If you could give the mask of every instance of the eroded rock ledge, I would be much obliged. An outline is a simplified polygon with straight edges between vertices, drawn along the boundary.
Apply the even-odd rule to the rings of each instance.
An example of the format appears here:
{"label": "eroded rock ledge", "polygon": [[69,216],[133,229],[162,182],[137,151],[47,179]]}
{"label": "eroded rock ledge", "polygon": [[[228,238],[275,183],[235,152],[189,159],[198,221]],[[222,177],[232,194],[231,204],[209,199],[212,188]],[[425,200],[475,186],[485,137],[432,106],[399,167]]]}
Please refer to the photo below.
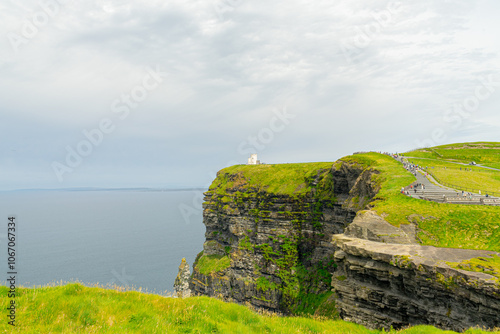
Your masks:
{"label": "eroded rock ledge", "polygon": [[337,307],[341,316],[345,320],[362,324],[370,328],[400,328],[410,325],[427,324],[446,329],[460,331],[477,326],[487,328],[500,327],[500,285],[494,276],[483,273],[466,271],[450,267],[446,262],[459,262],[479,257],[487,257],[500,254],[495,252],[458,249],[447,249],[409,244],[391,244],[349,237],[342,234],[334,236],[332,242],[338,249],[335,253],[335,261],[338,267],[332,279],[332,285],[337,295]]}

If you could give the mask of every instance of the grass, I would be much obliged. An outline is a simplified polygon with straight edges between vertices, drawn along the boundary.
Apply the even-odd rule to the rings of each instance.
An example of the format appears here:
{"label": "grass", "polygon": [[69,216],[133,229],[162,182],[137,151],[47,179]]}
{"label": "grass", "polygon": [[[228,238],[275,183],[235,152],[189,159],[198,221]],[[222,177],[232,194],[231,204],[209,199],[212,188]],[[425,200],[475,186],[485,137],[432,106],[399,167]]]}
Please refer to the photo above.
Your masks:
{"label": "grass", "polygon": [[310,315],[319,314],[324,316],[330,319],[340,319],[337,310],[335,306],[335,296],[332,296],[334,292],[330,291],[322,294],[315,293],[301,294],[299,300],[300,304],[296,305],[294,310],[294,314],[301,315]]}
{"label": "grass", "polygon": [[[473,271],[483,272],[497,277],[500,277],[500,256],[493,256],[490,258],[482,257],[476,258],[458,263],[447,262],[447,264],[455,268],[464,270]],[[496,281],[500,284],[500,278]]]}
{"label": "grass", "polygon": [[202,255],[198,260],[196,267],[199,272],[205,275],[208,275],[212,273],[219,272],[225,269],[230,267],[230,260],[229,256],[213,255]]}
{"label": "grass", "polygon": [[[77,284],[69,284],[64,286],[36,288],[19,288],[16,300],[17,306],[16,328],[8,325],[4,315],[0,324],[0,331],[4,333],[213,333],[325,333],[374,334],[382,332],[367,329],[362,326],[342,321],[323,320],[319,318],[289,317],[282,317],[270,314],[258,314],[244,306],[223,302],[209,297],[198,297],[182,299],[164,297],[133,292],[121,292],[99,288],[92,288]],[[419,326],[399,331],[391,331],[391,333],[416,334],[455,333],[450,331],[442,331],[430,326]],[[6,287],[0,287],[0,307],[5,310],[9,302]],[[491,333],[472,329],[464,332],[470,334]]]}
{"label": "grass", "polygon": [[302,163],[284,164],[262,165],[238,165],[226,168],[220,171],[216,179],[209,188],[210,191],[215,191],[219,194],[227,194],[228,190],[235,190],[243,188],[266,192],[279,195],[300,195],[305,194],[312,190],[311,182],[313,178],[322,173],[326,174],[331,169],[333,162],[318,162],[316,163]]}
{"label": "grass", "polygon": [[413,163],[420,166],[427,167],[427,170],[441,181],[458,186],[462,188],[470,188],[482,191],[483,194],[490,192],[500,193],[500,171],[492,170],[474,166],[463,166],[440,159],[427,159],[409,158],[408,160]]}
{"label": "grass", "polygon": [[465,143],[444,145],[431,148],[422,149],[405,153],[405,155],[415,157],[452,161],[466,163],[473,161],[480,164],[491,167],[500,169],[500,143],[496,142],[477,142],[473,143]]}

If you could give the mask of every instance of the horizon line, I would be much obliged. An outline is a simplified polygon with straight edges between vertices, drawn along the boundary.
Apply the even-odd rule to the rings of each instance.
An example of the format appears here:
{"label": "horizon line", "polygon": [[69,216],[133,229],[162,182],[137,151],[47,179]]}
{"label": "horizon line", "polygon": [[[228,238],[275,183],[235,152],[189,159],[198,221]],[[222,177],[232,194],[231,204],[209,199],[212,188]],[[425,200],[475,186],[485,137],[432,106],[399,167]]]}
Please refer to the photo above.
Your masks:
{"label": "horizon line", "polygon": [[207,190],[207,187],[190,187],[182,188],[184,187],[172,188],[150,187],[70,187],[66,188],[30,188],[10,189],[0,190],[0,192],[11,192],[34,191],[156,191],[160,192],[179,191],[194,191]]}

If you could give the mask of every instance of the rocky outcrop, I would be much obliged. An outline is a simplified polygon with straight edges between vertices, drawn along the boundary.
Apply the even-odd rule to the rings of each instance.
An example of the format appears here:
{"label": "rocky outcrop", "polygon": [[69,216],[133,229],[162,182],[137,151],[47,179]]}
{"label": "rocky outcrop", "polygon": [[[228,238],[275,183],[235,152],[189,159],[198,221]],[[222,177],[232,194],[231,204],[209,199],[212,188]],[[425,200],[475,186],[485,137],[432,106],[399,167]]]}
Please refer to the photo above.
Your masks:
{"label": "rocky outcrop", "polygon": [[345,231],[345,236],[386,243],[407,244],[416,244],[416,226],[412,224],[402,224],[399,228],[392,225],[374,212],[372,211],[365,211],[361,212],[358,212],[353,222],[349,225]]}
{"label": "rocky outcrop", "polygon": [[338,267],[332,279],[332,285],[337,295],[337,307],[342,318],[373,328],[397,329],[411,325],[427,324],[449,330],[462,331],[471,327],[495,328],[500,326],[500,285],[496,278],[484,273],[466,271],[452,268],[448,263],[460,262],[481,256],[486,257],[500,254],[488,251],[437,248],[428,246],[392,244],[370,241],[339,235],[333,237],[333,243],[339,248],[335,253],[335,261]]}
{"label": "rocky outcrop", "polygon": [[191,291],[189,287],[189,283],[191,274],[188,263],[185,258],[183,258],[179,267],[179,271],[174,283],[174,289],[177,297],[182,298],[191,297]]}
{"label": "rocky outcrop", "polygon": [[333,182],[335,186],[333,190],[339,201],[345,207],[357,210],[365,208],[378,192],[380,189],[379,183],[374,180],[375,176],[379,174],[379,171],[369,168],[360,168],[359,166],[346,163],[342,163],[332,169]]}

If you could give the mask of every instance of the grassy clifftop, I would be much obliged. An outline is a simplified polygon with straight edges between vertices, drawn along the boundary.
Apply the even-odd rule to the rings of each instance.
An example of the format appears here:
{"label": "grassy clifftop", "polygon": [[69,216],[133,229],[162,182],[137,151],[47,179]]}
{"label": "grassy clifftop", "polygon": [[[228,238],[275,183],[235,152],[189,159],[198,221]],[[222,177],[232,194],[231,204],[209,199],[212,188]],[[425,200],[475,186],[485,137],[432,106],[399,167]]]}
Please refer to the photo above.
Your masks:
{"label": "grassy clifftop", "polygon": [[[16,327],[8,326],[5,315],[0,323],[0,332],[5,333],[213,333],[329,333],[376,334],[382,332],[369,330],[361,326],[347,322],[295,317],[284,317],[258,314],[243,306],[224,302],[206,297],[201,297],[182,299],[165,298],[160,296],[143,294],[138,292],[123,292],[85,287],[79,284],[69,284],[64,286],[29,289],[24,288],[18,289]],[[401,331],[395,331],[392,333],[417,334],[450,333],[428,326],[419,326]],[[9,298],[1,298],[0,304],[5,311],[9,302]],[[0,287],[0,296],[6,296],[8,291],[7,287]],[[488,333],[480,330],[469,330],[464,333],[474,334]]]}
{"label": "grassy clifftop", "polygon": [[234,190],[243,190],[264,191],[278,195],[296,195],[305,194],[311,191],[312,187],[311,183],[314,178],[318,177],[325,182],[328,182],[327,177],[333,164],[332,162],[318,162],[316,163],[299,163],[266,165],[238,165],[226,168],[220,171],[217,177],[209,188],[210,191],[215,191],[220,194],[224,194],[229,191]]}
{"label": "grassy clifftop", "polygon": [[453,144],[417,150],[406,153],[408,160],[415,164],[426,167],[430,173],[444,183],[454,185],[454,188],[462,189],[466,191],[474,188],[476,193],[480,190],[484,193],[500,194],[500,171],[482,167],[467,165],[473,161],[487,167],[500,169],[500,143],[491,143],[480,142],[476,143]]}
{"label": "grassy clifftop", "polygon": [[462,143],[445,145],[422,149],[417,150],[406,153],[408,156],[456,162],[468,163],[474,161],[483,165],[500,169],[500,142],[475,142],[473,143]]}

